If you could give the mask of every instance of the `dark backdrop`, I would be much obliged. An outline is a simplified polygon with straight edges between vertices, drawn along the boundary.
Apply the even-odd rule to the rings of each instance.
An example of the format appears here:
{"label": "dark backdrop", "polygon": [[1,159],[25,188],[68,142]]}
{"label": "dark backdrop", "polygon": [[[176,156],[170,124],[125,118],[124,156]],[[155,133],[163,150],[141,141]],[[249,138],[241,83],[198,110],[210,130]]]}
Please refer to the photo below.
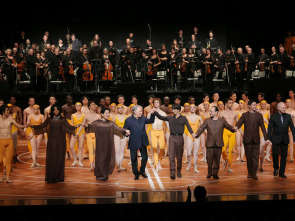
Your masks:
{"label": "dark backdrop", "polygon": [[52,39],[56,44],[59,37],[64,38],[68,27],[71,33],[75,33],[82,43],[89,43],[95,33],[100,34],[104,47],[109,40],[113,40],[117,48],[123,48],[124,40],[131,31],[135,34],[135,40],[140,46],[145,47],[145,40],[149,35],[147,23],[152,27],[152,42],[158,49],[163,42],[170,46],[172,39],[176,36],[179,29],[183,29],[187,40],[194,26],[198,26],[201,41],[205,42],[209,29],[213,30],[217,39],[223,48],[233,46],[237,47],[249,44],[255,52],[262,46],[269,50],[272,45],[277,46],[284,41],[287,31],[295,31],[291,3],[286,1],[255,1],[251,0],[245,1],[180,1],[176,3],[166,0],[135,1],[137,0],[121,1],[82,1],[75,3],[69,1],[63,2],[50,1],[34,4],[28,1],[20,3],[11,2],[6,9],[10,8],[14,10],[4,10],[7,15],[3,21],[0,36],[3,45],[10,47],[18,38],[23,29],[26,33],[28,38],[37,43],[41,41],[44,31],[48,30]]}

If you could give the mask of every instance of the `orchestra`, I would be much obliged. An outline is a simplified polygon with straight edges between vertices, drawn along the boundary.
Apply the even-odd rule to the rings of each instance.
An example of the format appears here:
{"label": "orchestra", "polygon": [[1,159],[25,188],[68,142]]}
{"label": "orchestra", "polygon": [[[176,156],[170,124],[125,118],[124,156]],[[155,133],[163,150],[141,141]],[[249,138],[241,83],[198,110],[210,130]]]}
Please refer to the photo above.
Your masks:
{"label": "orchestra", "polygon": [[[163,90],[189,90],[195,88],[196,81],[203,85],[203,89],[218,90],[219,86],[214,86],[213,79],[224,80],[226,87],[233,89],[248,89],[250,81],[255,71],[265,72],[265,78],[284,78],[288,69],[294,72],[295,43],[291,47],[289,55],[283,46],[278,47],[278,54],[275,45],[270,49],[272,53],[268,56],[264,47],[260,48],[260,54],[256,56],[250,46],[243,47],[222,49],[214,35],[211,29],[206,40],[203,45],[199,38],[198,28],[194,27],[189,39],[185,39],[183,30],[180,30],[169,45],[162,44],[160,49],[155,48],[150,38],[146,40],[146,45],[142,48],[136,44],[134,33],[130,33],[125,40],[125,45],[122,50],[115,47],[112,40],[108,41],[108,45],[104,46],[99,34],[95,34],[90,43],[86,44],[78,39],[75,34],[66,33],[65,38],[60,37],[55,45],[51,39],[48,31],[44,32],[41,43],[37,44],[26,38],[26,33],[21,32],[21,39],[13,44],[12,50],[8,48],[0,53],[0,80],[8,83],[10,91],[19,92],[24,88],[20,86],[20,82],[25,81],[30,82],[24,89],[34,92],[71,92],[76,91],[99,92],[100,87],[107,90],[117,82],[146,82],[148,90],[157,90],[158,72],[163,72],[165,81]],[[56,87],[59,82],[62,86]],[[190,79],[194,80],[193,84]]]}

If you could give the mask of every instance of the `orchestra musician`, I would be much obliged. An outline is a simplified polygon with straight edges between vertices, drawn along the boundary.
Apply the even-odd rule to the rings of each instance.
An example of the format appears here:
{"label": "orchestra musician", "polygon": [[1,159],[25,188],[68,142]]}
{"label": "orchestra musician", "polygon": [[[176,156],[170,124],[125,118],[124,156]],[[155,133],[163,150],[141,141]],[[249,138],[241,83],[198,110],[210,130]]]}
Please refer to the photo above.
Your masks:
{"label": "orchestra musician", "polygon": [[255,57],[254,53],[252,52],[252,48],[248,47],[250,48],[247,48],[247,54],[245,60],[245,68],[247,64],[247,69],[245,69],[247,82],[247,87],[249,87],[249,82],[252,77],[252,73],[255,69],[256,60]]}
{"label": "orchestra musician", "polygon": [[57,47],[55,48],[58,48],[61,54],[62,53],[63,54],[66,50],[67,47],[63,44],[63,40],[60,38],[59,38]]}
{"label": "orchestra musician", "polygon": [[181,88],[185,90],[188,88],[188,81],[186,79],[188,78],[189,72],[189,57],[188,57],[186,48],[182,48],[182,52],[180,56],[179,57],[179,68],[181,75],[181,81],[182,83]]}
{"label": "orchestra musician", "polygon": [[217,52],[218,56],[216,60],[217,62],[215,66],[215,67],[218,71],[218,73],[219,73],[217,78],[220,79],[222,79],[222,75],[225,70],[226,61],[226,57],[223,53],[222,49],[220,48],[218,48]]}
{"label": "orchestra musician", "polygon": [[237,50],[237,54],[235,63],[236,67],[236,71],[237,87],[239,88],[243,88],[243,79],[245,75],[245,53],[244,55],[243,50],[240,46]]}
{"label": "orchestra musician", "polygon": [[171,47],[171,49],[172,47],[175,51],[177,55],[180,49],[180,46],[177,41],[177,39],[173,39]]}
{"label": "orchestra musician", "polygon": [[6,56],[5,55],[5,60],[4,64],[5,64],[3,69],[8,81],[9,87],[10,90],[12,91],[14,89],[15,85],[17,70],[17,65],[15,57],[13,57],[12,51],[11,49],[7,49],[5,52]]}
{"label": "orchestra musician", "polygon": [[149,65],[147,74],[146,79],[147,85],[149,89],[153,90],[155,88],[153,83],[152,79],[156,77],[157,71],[158,68],[161,63],[160,57],[159,57],[156,49],[152,49],[152,55],[150,56],[150,60],[148,61],[148,65]]}
{"label": "orchestra musician", "polygon": [[257,69],[260,71],[265,71],[266,75],[266,77],[268,76],[268,72],[267,67],[269,63],[269,58],[267,54],[266,55],[265,50],[263,47],[260,49],[261,53],[258,57],[257,61],[256,68]]}
{"label": "orchestra musician", "polygon": [[95,34],[92,41],[90,43],[90,47],[93,47],[94,45],[94,41],[97,41],[99,47],[101,48],[101,44],[102,46],[101,41],[99,34]]}
{"label": "orchestra musician", "polygon": [[[170,60],[169,64],[170,68],[169,66],[170,73],[172,76],[172,87],[177,85],[178,83],[177,73],[178,69],[178,63],[176,57],[177,59],[176,50],[173,48],[171,48],[170,51],[171,53],[169,57],[169,62]],[[171,81],[170,84],[168,85],[171,85]]]}
{"label": "orchestra musician", "polygon": [[289,59],[288,60],[288,55],[287,55],[283,46],[282,45],[279,49],[278,60],[278,77],[281,78],[285,78],[286,74],[286,71]]}
{"label": "orchestra musician", "polygon": [[194,54],[197,53],[197,49],[198,50],[200,46],[197,40],[196,39],[195,35],[193,34],[191,35],[191,39],[192,40],[188,41],[187,45],[187,49],[191,49],[190,48],[193,50]]}
{"label": "orchestra musician", "polygon": [[135,74],[137,71],[138,56],[134,53],[134,49],[135,48],[131,47],[128,54],[126,55],[125,60],[125,61],[127,65],[127,82],[134,82],[135,80]]}
{"label": "orchestra musician", "polygon": [[71,92],[73,91],[74,83],[74,69],[75,69],[77,65],[76,58],[75,60],[72,52],[70,47],[66,49],[66,54],[63,59],[64,59],[65,74],[66,82],[66,90],[67,92]]}
{"label": "orchestra musician", "polygon": [[48,39],[48,37],[49,36],[45,35],[44,34],[43,39],[39,45],[40,50],[45,50],[46,49],[46,45],[48,44],[52,44],[51,43]]}
{"label": "orchestra musician", "polygon": [[28,54],[26,58],[26,64],[27,72],[30,77],[30,89],[31,91],[35,91],[36,90],[36,86],[38,82],[36,82],[36,68],[38,64],[38,61],[34,53],[33,49],[29,49]]}
{"label": "orchestra musician", "polygon": [[270,56],[270,63],[269,61],[270,67],[270,78],[275,78],[279,77],[278,74],[278,64],[277,66],[278,60],[278,53],[277,55],[275,46],[271,46],[273,47],[271,48],[272,54]]}
{"label": "orchestra musician", "polygon": [[185,43],[183,34],[183,30],[179,30],[177,38],[176,37],[177,43],[180,47],[181,48],[185,47]]}
{"label": "orchestra musician", "polygon": [[212,30],[209,31],[209,36],[206,40],[206,43],[207,47],[212,48],[210,49],[214,52],[216,52],[216,50],[218,46],[218,42],[214,36],[214,34]]}
{"label": "orchestra musician", "polygon": [[204,64],[205,74],[205,79],[203,87],[204,87],[204,90],[213,90],[214,88],[213,77],[214,79],[215,73],[214,67],[215,63],[215,59],[211,54],[211,50],[212,49],[208,48],[206,50],[206,55],[204,59],[203,66]]}

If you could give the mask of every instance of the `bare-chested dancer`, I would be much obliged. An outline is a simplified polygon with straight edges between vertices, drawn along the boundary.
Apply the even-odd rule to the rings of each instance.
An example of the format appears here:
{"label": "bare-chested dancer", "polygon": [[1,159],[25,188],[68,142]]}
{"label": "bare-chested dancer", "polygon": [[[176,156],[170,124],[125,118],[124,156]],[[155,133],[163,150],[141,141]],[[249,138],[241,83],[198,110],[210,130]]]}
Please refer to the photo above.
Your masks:
{"label": "bare-chested dancer", "polygon": [[[3,158],[5,154],[6,160],[6,182],[8,183],[12,183],[11,179],[10,181],[11,164],[13,152],[13,147],[12,132],[11,134],[12,129],[12,125],[14,125],[20,129],[25,128],[25,126],[18,124],[13,118],[8,115],[10,115],[8,106],[3,104],[0,108],[0,172],[3,172],[3,159]],[[5,178],[3,173],[2,174],[0,178],[0,183],[2,183],[4,179]],[[21,132],[24,134],[23,130]]]}
{"label": "bare-chested dancer", "polygon": [[[223,139],[224,141],[224,145],[222,149],[223,160],[224,159],[225,160],[224,164],[224,168],[225,170],[228,165],[228,172],[233,172],[232,167],[233,147],[234,149],[235,143],[236,145],[235,133],[230,131],[226,129],[224,129]],[[225,103],[227,107],[227,109],[223,112],[220,115],[220,117],[224,118],[228,124],[234,127],[238,120],[238,115],[236,111],[232,110],[232,109],[234,102],[229,98],[228,98]],[[228,144],[229,146],[229,155],[227,155],[227,153],[226,148]]]}
{"label": "bare-chested dancer", "polygon": [[[27,122],[28,116],[34,113],[34,109],[33,107],[35,104],[35,98],[31,97],[28,100],[29,107],[26,108],[23,112],[23,124],[24,126]],[[32,147],[30,142],[28,139],[28,146],[29,154],[30,154],[28,158],[30,159],[32,158],[31,153],[32,155]],[[29,129],[25,129],[26,134],[27,136],[30,135],[31,131],[32,131],[31,128],[27,128]]]}

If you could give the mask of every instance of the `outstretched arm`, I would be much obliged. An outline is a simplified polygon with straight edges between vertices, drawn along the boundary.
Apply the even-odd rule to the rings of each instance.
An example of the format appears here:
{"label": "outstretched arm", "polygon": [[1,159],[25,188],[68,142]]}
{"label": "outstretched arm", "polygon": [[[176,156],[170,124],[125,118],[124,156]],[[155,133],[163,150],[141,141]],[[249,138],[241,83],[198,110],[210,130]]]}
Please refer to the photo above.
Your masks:
{"label": "outstretched arm", "polygon": [[163,116],[158,113],[159,112],[154,112],[154,115],[157,116],[160,120],[169,121],[169,117],[167,116]]}

